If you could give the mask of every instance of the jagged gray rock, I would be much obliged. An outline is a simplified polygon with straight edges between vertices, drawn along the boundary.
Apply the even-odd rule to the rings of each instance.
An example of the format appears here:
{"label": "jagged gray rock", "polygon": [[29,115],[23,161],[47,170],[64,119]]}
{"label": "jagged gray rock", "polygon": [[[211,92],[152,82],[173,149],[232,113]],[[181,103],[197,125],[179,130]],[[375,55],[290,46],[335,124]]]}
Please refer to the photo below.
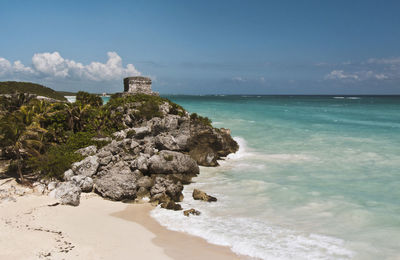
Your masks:
{"label": "jagged gray rock", "polygon": [[78,153],[82,155],[83,156],[87,156],[94,155],[97,151],[97,147],[94,145],[93,145],[83,148],[80,149],[75,152]]}
{"label": "jagged gray rock", "polygon": [[164,202],[160,204],[161,208],[163,208],[176,211],[181,210],[182,210],[182,208],[180,204],[176,203],[173,201],[167,201],[169,202]]}
{"label": "jagged gray rock", "polygon": [[139,187],[143,187],[147,189],[151,188],[153,186],[154,182],[149,176],[144,176],[139,179],[138,178],[137,184]]}
{"label": "jagged gray rock", "polygon": [[151,134],[151,132],[150,128],[143,126],[145,127],[131,128],[131,130],[135,131],[134,137],[138,139],[141,139],[145,137],[146,136]]}
{"label": "jagged gray rock", "polygon": [[47,190],[50,191],[54,190],[56,188],[58,183],[54,181],[50,182],[49,182],[47,186]]}
{"label": "jagged gray rock", "polygon": [[197,189],[194,189],[192,195],[195,200],[201,200],[209,202],[213,202],[217,201],[217,198],[213,197],[202,191]]}
{"label": "jagged gray rock", "polygon": [[110,199],[119,201],[122,200],[134,200],[137,196],[137,187],[136,182],[138,178],[136,174],[132,173],[122,173],[117,171],[110,174],[106,174],[102,175],[95,180],[95,190],[102,196]]}
{"label": "jagged gray rock", "polygon": [[183,214],[188,217],[191,215],[193,215],[197,216],[201,214],[201,212],[193,208],[191,208],[191,209],[183,211]]}
{"label": "jagged gray rock", "polygon": [[74,163],[72,166],[72,171],[73,171],[75,175],[82,175],[91,177],[91,176],[95,175],[97,171],[99,166],[98,157],[94,155],[93,156],[89,156],[82,160],[82,161]]}
{"label": "jagged gray rock", "polygon": [[153,156],[148,160],[149,166],[149,172],[156,174],[169,174],[178,173],[192,175],[197,175],[199,172],[199,168],[196,162],[189,156],[178,152],[164,150]]}
{"label": "jagged gray rock", "polygon": [[182,201],[183,197],[182,193],[183,187],[183,185],[179,182],[175,183],[171,180],[165,177],[159,176],[158,175],[155,179],[154,185],[152,187],[150,191],[151,199],[154,201],[165,202],[169,202],[167,201],[172,200],[178,202],[178,201]]}
{"label": "jagged gray rock", "polygon": [[50,196],[51,196],[57,199],[61,204],[66,205],[78,206],[80,204],[80,200],[81,190],[77,185],[76,183],[71,181],[67,181],[62,183],[55,189],[51,192],[50,191]]}
{"label": "jagged gray rock", "polygon": [[236,152],[239,148],[237,143],[231,138],[229,129],[216,129],[209,126],[205,126],[197,123],[191,125],[190,135],[192,135],[188,141],[189,154],[199,165],[206,166],[219,166],[217,161],[219,158],[227,156],[228,154]]}
{"label": "jagged gray rock", "polygon": [[147,173],[148,171],[148,161],[150,157],[148,154],[145,154],[141,153],[131,164],[131,168],[135,170],[136,169],[140,170],[143,173]]}
{"label": "jagged gray rock", "polygon": [[71,181],[76,183],[77,186],[80,187],[81,191],[84,192],[91,192],[93,189],[93,185],[94,183],[92,178],[87,176],[81,175],[76,175],[71,178]]}
{"label": "jagged gray rock", "polygon": [[161,133],[155,137],[155,144],[157,149],[162,150],[181,151],[183,150],[178,144],[176,140],[172,135],[165,133]]}
{"label": "jagged gray rock", "polygon": [[73,171],[71,170],[73,169],[68,169],[70,170],[65,171],[63,175],[63,179],[66,181],[70,181],[73,176],[75,175]]}
{"label": "jagged gray rock", "polygon": [[32,184],[33,188],[33,191],[37,193],[42,194],[44,193],[46,189],[46,185],[43,183],[37,182]]}

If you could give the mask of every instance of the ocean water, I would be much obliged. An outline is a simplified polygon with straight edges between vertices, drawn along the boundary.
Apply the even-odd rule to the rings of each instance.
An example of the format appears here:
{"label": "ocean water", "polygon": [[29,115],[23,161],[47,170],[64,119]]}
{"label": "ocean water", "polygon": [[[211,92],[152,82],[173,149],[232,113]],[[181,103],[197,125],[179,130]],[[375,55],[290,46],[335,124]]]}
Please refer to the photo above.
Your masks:
{"label": "ocean water", "polygon": [[[76,96],[65,96],[65,98],[66,98],[68,102],[73,103],[76,101]],[[103,104],[105,104],[110,100],[110,96],[101,96],[102,100],[103,100]]]}
{"label": "ocean water", "polygon": [[[234,137],[240,145],[240,150],[220,163],[220,167],[201,167],[201,172],[193,184],[185,186],[182,207],[195,208],[203,213],[199,216],[185,217],[182,213],[157,208],[150,214],[163,225],[173,230],[183,231],[204,238],[212,243],[229,246],[236,253],[263,259],[400,259],[400,97],[370,97],[296,96],[167,96],[188,110],[211,118],[214,126],[230,128]],[[199,188],[218,198],[216,203],[195,202],[191,196],[192,188]]]}

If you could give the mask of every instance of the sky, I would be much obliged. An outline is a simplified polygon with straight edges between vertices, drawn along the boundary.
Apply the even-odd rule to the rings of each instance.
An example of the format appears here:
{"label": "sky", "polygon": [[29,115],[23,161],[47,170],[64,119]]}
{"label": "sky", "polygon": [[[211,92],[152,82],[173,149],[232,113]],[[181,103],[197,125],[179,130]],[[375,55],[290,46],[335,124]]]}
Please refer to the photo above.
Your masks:
{"label": "sky", "polygon": [[140,75],[152,77],[154,90],[164,94],[379,94],[400,94],[400,1],[332,0],[254,1],[250,0],[186,1],[161,0],[157,1],[72,1],[39,1],[0,0],[0,80],[28,81],[42,84],[57,90],[72,91],[83,90],[96,93],[123,91],[123,77]]}

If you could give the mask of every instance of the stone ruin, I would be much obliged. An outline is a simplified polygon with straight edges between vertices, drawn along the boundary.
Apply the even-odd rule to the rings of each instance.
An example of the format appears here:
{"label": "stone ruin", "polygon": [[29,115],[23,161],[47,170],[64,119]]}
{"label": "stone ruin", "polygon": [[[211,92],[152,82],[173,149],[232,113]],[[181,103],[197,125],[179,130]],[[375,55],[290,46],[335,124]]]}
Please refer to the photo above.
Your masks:
{"label": "stone ruin", "polygon": [[150,78],[141,76],[136,76],[134,77],[130,77],[124,78],[124,94],[141,94],[154,95],[158,95],[158,93],[152,91],[151,86],[152,82]]}

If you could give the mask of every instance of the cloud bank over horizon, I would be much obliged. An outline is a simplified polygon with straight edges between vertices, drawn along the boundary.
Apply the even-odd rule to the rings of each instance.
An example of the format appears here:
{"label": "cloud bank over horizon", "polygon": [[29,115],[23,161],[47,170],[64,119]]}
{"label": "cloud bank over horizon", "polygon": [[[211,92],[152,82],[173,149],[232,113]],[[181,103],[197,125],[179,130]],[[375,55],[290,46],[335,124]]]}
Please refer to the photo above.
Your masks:
{"label": "cloud bank over horizon", "polygon": [[[400,58],[395,56],[390,58],[371,58],[360,61],[348,61],[336,63],[322,62],[317,63],[301,62],[297,64],[275,63],[266,61],[257,63],[257,67],[252,63],[231,63],[228,71],[219,71],[213,63],[200,62],[201,66],[185,66],[185,73],[176,77],[169,77],[177,70],[182,70],[180,63],[166,63],[161,67],[154,67],[143,62],[137,61],[143,70],[151,72],[155,90],[161,93],[196,94],[222,94],[253,93],[261,94],[282,93],[287,94],[298,92],[305,84],[311,89],[310,93],[322,92],[327,93],[339,92],[344,93],[351,92],[355,89],[361,93],[368,93],[372,87],[397,89],[400,81]],[[78,61],[64,58],[58,51],[36,53],[32,56],[30,64],[24,64],[19,60],[11,61],[0,56],[0,80],[29,81],[42,84],[57,90],[77,91],[83,89],[90,92],[117,92],[122,90],[122,81],[124,77],[141,75],[138,69],[131,63],[124,65],[120,56],[115,52],[107,52],[107,60],[103,62],[93,61],[84,64]],[[301,74],[297,73],[301,67]],[[210,78],[202,78],[206,75]]]}
{"label": "cloud bank over horizon", "polygon": [[111,81],[120,80],[124,77],[129,76],[137,76],[142,74],[135,68],[134,64],[128,64],[124,67],[122,63],[122,58],[115,52],[107,52],[108,60],[104,63],[93,61],[86,65],[73,60],[63,58],[58,51],[53,52],[35,53],[32,58],[32,64],[27,66],[18,60],[12,62],[4,58],[0,57],[0,78],[8,79],[21,80],[23,79],[28,80],[42,79],[43,80],[62,80],[93,81],[97,82],[104,81]]}

